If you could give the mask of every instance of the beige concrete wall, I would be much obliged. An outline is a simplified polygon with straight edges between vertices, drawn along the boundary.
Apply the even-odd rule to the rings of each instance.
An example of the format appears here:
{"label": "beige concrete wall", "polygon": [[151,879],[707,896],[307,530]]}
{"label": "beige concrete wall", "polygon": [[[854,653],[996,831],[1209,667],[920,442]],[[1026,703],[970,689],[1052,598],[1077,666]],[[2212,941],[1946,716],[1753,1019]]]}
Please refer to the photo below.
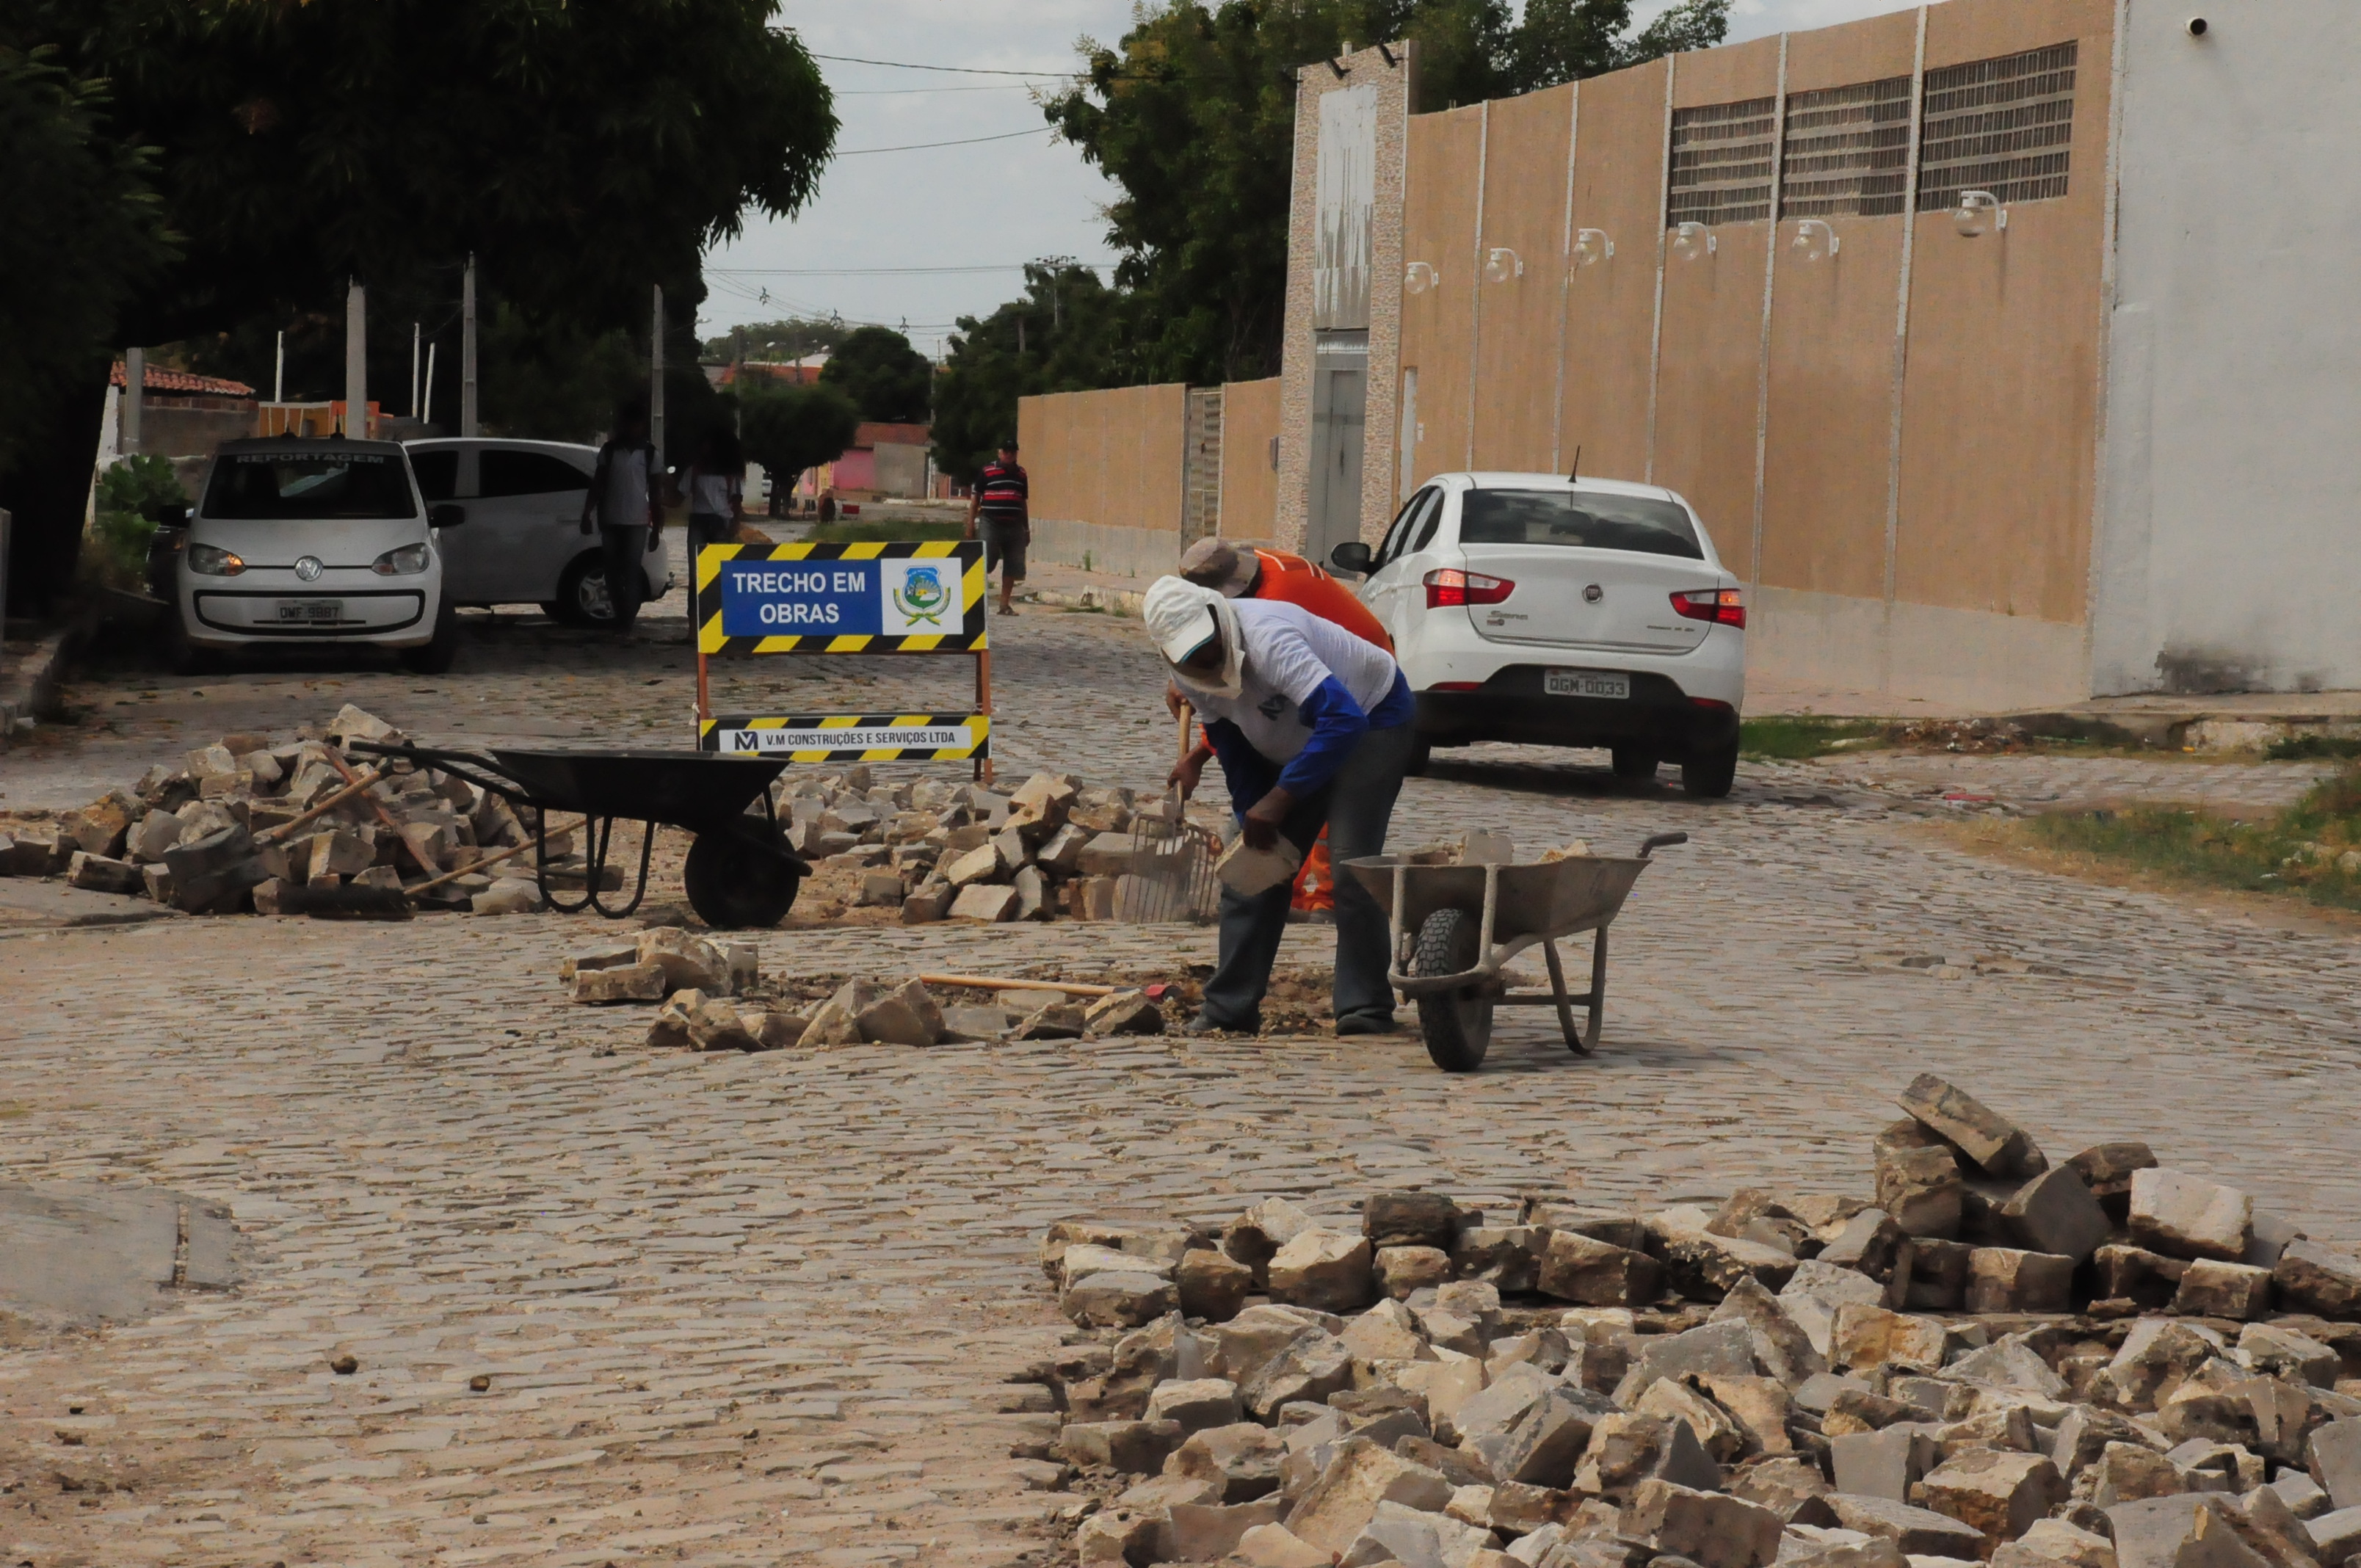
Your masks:
{"label": "beige concrete wall", "polygon": [[1280,433],[1280,380],[1276,377],[1255,381],[1226,383],[1223,389],[1223,436],[1218,531],[1224,536],[1254,539],[1274,539],[1277,535],[1277,471],[1270,458],[1270,442]]}
{"label": "beige concrete wall", "polygon": [[1572,222],[1575,227],[1602,230],[1614,246],[1613,257],[1570,269],[1564,337],[1564,386],[1558,450],[1567,466],[1579,446],[1583,474],[1640,482],[1647,477],[1652,368],[1658,269],[1662,252],[1668,62],[1658,61],[1581,82],[1576,140]]}
{"label": "beige concrete wall", "polygon": [[[1465,465],[1481,469],[1550,470],[1555,464],[1558,345],[1565,302],[1564,242],[1566,174],[1576,91],[1572,84],[1488,105],[1484,114],[1482,235],[1468,260],[1477,334],[1473,449]],[[1488,277],[1488,258],[1496,248],[1514,253],[1500,258],[1503,277]]]}
{"label": "beige concrete wall", "polygon": [[1179,533],[1185,456],[1185,385],[1174,383],[1031,397],[1019,400],[1019,444],[1031,486],[1031,509],[1035,519]]}
{"label": "beige concrete wall", "polygon": [[1434,285],[1400,300],[1401,343],[1394,386],[1399,399],[1400,372],[1416,368],[1418,380],[1412,470],[1417,482],[1432,474],[1466,467],[1470,438],[1471,356],[1475,342],[1479,167],[1483,153],[1486,105],[1475,106],[1411,117],[1409,126],[1409,167],[1402,232],[1405,266],[1421,263],[1433,269]]}

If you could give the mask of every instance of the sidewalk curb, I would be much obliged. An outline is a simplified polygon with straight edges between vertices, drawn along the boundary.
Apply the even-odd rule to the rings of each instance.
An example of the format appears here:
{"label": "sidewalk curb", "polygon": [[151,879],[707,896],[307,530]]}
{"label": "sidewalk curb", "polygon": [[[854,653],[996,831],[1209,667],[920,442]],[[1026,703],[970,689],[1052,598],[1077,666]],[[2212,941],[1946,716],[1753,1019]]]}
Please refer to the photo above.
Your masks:
{"label": "sidewalk curb", "polygon": [[86,622],[79,620],[41,638],[33,653],[9,671],[0,688],[0,751],[7,749],[20,725],[29,726],[35,719],[57,716],[63,679],[71,654],[87,630]]}

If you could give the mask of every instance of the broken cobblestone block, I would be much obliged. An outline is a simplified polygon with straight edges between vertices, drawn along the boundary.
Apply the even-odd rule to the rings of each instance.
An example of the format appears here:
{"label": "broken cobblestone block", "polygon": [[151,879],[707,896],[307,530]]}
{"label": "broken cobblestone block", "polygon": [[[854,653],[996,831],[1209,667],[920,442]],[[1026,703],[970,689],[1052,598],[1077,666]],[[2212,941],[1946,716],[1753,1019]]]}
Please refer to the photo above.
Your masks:
{"label": "broken cobblestone block", "polygon": [[278,878],[269,878],[256,885],[250,893],[256,915],[274,916],[292,913],[293,897],[298,891],[293,884]]}
{"label": "broken cobblestone block", "polygon": [[1049,875],[1061,878],[1072,875],[1081,869],[1082,850],[1092,838],[1089,832],[1070,823],[1060,827],[1040,843],[1034,855],[1034,862]]}
{"label": "broken cobblestone block", "polygon": [[860,1043],[861,1037],[857,1018],[878,996],[878,987],[859,979],[848,981],[815,1012],[809,1027],[798,1044],[800,1048],[808,1049]]}
{"label": "broken cobblestone block", "polygon": [[854,891],[853,905],[860,907],[898,907],[904,903],[906,889],[899,873],[884,871],[868,871],[862,873]]}
{"label": "broken cobblestone block", "polygon": [[1877,1205],[1908,1235],[1949,1238],[1958,1234],[1964,1201],[1962,1179],[1953,1150],[1914,1120],[1894,1124],[1880,1134],[1873,1146]]}
{"label": "broken cobblestone block", "polygon": [[2319,1387],[2330,1387],[2341,1374],[2342,1359],[2333,1348],[2289,1324],[2249,1323],[2240,1333],[2236,1347],[2246,1363],[2261,1374],[2287,1377]]}
{"label": "broken cobblestone block", "polygon": [[788,1011],[765,1011],[752,1031],[759,1047],[763,1050],[784,1049],[797,1045],[809,1027],[810,1020],[803,1014]]}
{"label": "broken cobblestone block", "polygon": [[1166,1025],[1164,1015],[1155,1002],[1149,1000],[1142,990],[1126,989],[1091,1002],[1084,1013],[1085,1034],[1094,1036],[1162,1035]]}
{"label": "broken cobblestone block", "polygon": [[938,922],[947,917],[957,893],[947,881],[928,881],[905,897],[900,907],[903,924],[921,924]]}
{"label": "broken cobblestone block", "polygon": [[542,896],[536,882],[521,878],[504,877],[494,881],[484,890],[470,894],[469,905],[472,914],[489,916],[530,913],[541,907]]}
{"label": "broken cobblestone block", "polygon": [[1700,1209],[1683,1205],[1644,1216],[1648,1252],[1663,1263],[1667,1279],[1685,1298],[1715,1301],[1741,1280],[1752,1277],[1775,1291],[1789,1279],[1798,1260],[1792,1255],[1756,1242],[1714,1234],[1706,1228],[1712,1217]]}
{"label": "broken cobblestone block", "polygon": [[140,817],[126,836],[126,851],[127,858],[142,862],[161,861],[166,851],[176,846],[183,837],[184,826],[176,816],[163,810],[151,810]]}
{"label": "broken cobblestone block", "polygon": [[1153,1321],[1176,1308],[1177,1297],[1171,1281],[1157,1274],[1133,1269],[1095,1274],[1072,1280],[1060,1295],[1060,1310],[1069,1320],[1082,1327],[1136,1327]]}
{"label": "broken cobblestone block", "polygon": [[144,891],[145,883],[140,868],[129,861],[83,850],[76,850],[70,859],[67,875],[68,885],[96,892],[119,894],[135,894]]}
{"label": "broken cobblestone block", "polygon": [[1221,1253],[1202,1247],[1186,1252],[1173,1272],[1180,1310],[1186,1317],[1224,1323],[1237,1314],[1253,1286],[1253,1271]]}
{"label": "broken cobblestone block", "polygon": [[1769,1457],[1746,1465],[1730,1477],[1728,1488],[1731,1494],[1772,1509],[1789,1523],[1814,1523],[1833,1519],[1818,1502],[1831,1488],[1817,1464],[1795,1457]]}
{"label": "broken cobblestone block", "polygon": [[1450,1500],[1455,1488],[1439,1472],[1411,1462],[1362,1438],[1347,1438],[1339,1442],[1327,1465],[1289,1513],[1285,1527],[1304,1543],[1338,1555],[1349,1550],[1382,1503],[1395,1503],[1423,1511],[1439,1512]]}
{"label": "broken cobblestone block", "polygon": [[1539,1260],[1535,1250],[1545,1245],[1549,1234],[1527,1225],[1502,1226],[1471,1225],[1460,1231],[1450,1254],[1454,1271],[1457,1278],[1487,1281],[1504,1291],[1530,1292],[1537,1288]]}
{"label": "broken cobblestone block", "polygon": [[2079,1171],[2070,1165],[2048,1169],[2026,1182],[1999,1212],[2014,1240],[2029,1251],[2070,1256],[2079,1266],[2107,1242],[2114,1225]]}
{"label": "broken cobblestone block", "polygon": [[1931,1074],[1920,1074],[1904,1090],[1897,1102],[1912,1118],[1961,1152],[1986,1175],[2002,1178],[2033,1176],[2048,1168],[2048,1161],[2027,1133],[1959,1088]]}
{"label": "broken cobblestone block", "polygon": [[948,910],[948,918],[977,921],[983,923],[1005,923],[1016,918],[1018,902],[1015,888],[974,882],[960,891]]}
{"label": "broken cobblestone block", "polygon": [[2129,1300],[2147,1309],[2168,1307],[2191,1260],[2169,1257],[2139,1246],[2112,1243],[2096,1250],[2092,1260],[2097,1278],[2097,1295],[2102,1298]]}
{"label": "broken cobblestone block", "polygon": [[961,890],[994,883],[1002,879],[1010,869],[995,843],[988,843],[961,854],[942,869],[946,878],[956,888]]}
{"label": "broken cobblestone block", "polygon": [[1201,1430],[1190,1435],[1165,1463],[1165,1474],[1208,1483],[1217,1489],[1217,1501],[1235,1506],[1267,1497],[1278,1489],[1283,1445],[1278,1433],[1253,1421],[1244,1421]]}
{"label": "broken cobblestone block", "polygon": [[1891,1541],[1907,1557],[1929,1556],[1974,1561],[1980,1556],[1983,1538],[1982,1532],[1938,1512],[1889,1499],[1833,1492],[1825,1499],[1841,1528]]}
{"label": "broken cobblestone block", "polygon": [[2336,1509],[2361,1508],[2361,1419],[2350,1417],[2323,1423],[2310,1434],[2305,1443],[2305,1465],[2311,1476],[2328,1494]]}
{"label": "broken cobblestone block", "polygon": [[1487,1453],[1488,1466],[1499,1480],[1555,1489],[1568,1487],[1598,1420],[1614,1409],[1603,1398],[1587,1391],[1559,1387],[1545,1389],[1507,1431],[1503,1441]]}
{"label": "broken cobblestone block", "polygon": [[1019,869],[1013,877],[1011,884],[1017,895],[1016,919],[1031,921],[1053,918],[1056,913],[1048,879],[1038,867],[1028,865]]}
{"label": "broken cobblestone block", "polygon": [[1834,1314],[1846,1300],[1871,1306],[1883,1306],[1885,1289],[1870,1277],[1820,1259],[1801,1262],[1788,1283],[1779,1293],[1780,1305],[1806,1333],[1816,1351],[1825,1358],[1831,1358]]}
{"label": "broken cobblestone block", "polygon": [[1178,1423],[1185,1436],[1209,1429],[1235,1425],[1242,1419],[1237,1388],[1225,1378],[1172,1379],[1159,1384],[1148,1398],[1146,1419],[1151,1422],[1169,1420]]}
{"label": "broken cobblestone block", "polygon": [[2349,1563],[2361,1554],[2361,1507],[2312,1516],[2306,1530],[2312,1542],[2318,1561],[2328,1568]]}
{"label": "broken cobblestone block", "polygon": [[1538,1261],[1535,1284],[1541,1293],[1582,1305],[1637,1307],[1653,1303],[1662,1286],[1663,1268],[1654,1257],[1566,1231],[1553,1231]]}
{"label": "broken cobblestone block", "polygon": [[2336,1319],[2361,1317],[2361,1259],[2310,1241],[2298,1240],[2286,1246],[2273,1267],[2274,1283],[2281,1298],[2290,1308]]}
{"label": "broken cobblestone block", "polygon": [[1043,1005],[1025,1016],[1010,1032],[1010,1038],[1021,1041],[1078,1039],[1084,1036],[1084,1011],[1080,1005],[1061,1002]]}
{"label": "broken cobblestone block", "polygon": [[1682,1557],[1705,1568],[1763,1568],[1775,1558],[1785,1522],[1773,1510],[1731,1496],[1685,1487],[1653,1478],[1638,1486],[1624,1511],[1622,1528],[1624,1534],[1648,1538],[1663,1552]]}
{"label": "broken cobblestone block", "polygon": [[1983,1547],[1977,1556],[1988,1556],[2000,1543],[2015,1540],[2067,1497],[2067,1486],[2049,1459],[2037,1454],[1976,1449],[1958,1453],[1927,1475],[1913,1491],[1916,1503],[1958,1520],[1981,1533]]}
{"label": "broken cobblestone block", "polygon": [[1251,1528],[1241,1536],[1235,1555],[1249,1568],[1334,1568],[1338,1555],[1303,1541],[1279,1524]]}
{"label": "broken cobblestone block", "polygon": [[2180,1495],[2191,1489],[2180,1468],[2166,1457],[2139,1442],[2109,1441],[2086,1471],[2083,1482],[2078,1485],[2078,1493],[2086,1494],[2094,1506],[2103,1510],[2128,1502]]}
{"label": "broken cobblestone block", "polygon": [[1910,1502],[1912,1487],[1940,1462],[1933,1429],[1925,1423],[1904,1420],[1868,1431],[1850,1431],[1829,1437],[1830,1465],[1836,1490],[1857,1496],[1884,1497],[1896,1502]]}
{"label": "broken cobblestone block", "polygon": [[1464,1219],[1458,1205],[1446,1194],[1421,1191],[1373,1192],[1362,1204],[1362,1232],[1375,1247],[1418,1246],[1450,1251]]}
{"label": "broken cobblestone block", "polygon": [[651,963],[634,963],[626,966],[577,971],[574,979],[573,998],[577,1003],[601,1003],[663,1001],[675,988],[668,984],[663,967]]}
{"label": "broken cobblestone block", "polygon": [[571,984],[577,974],[588,970],[624,967],[639,962],[637,939],[602,943],[594,947],[578,950],[561,960],[558,974],[562,983]]}
{"label": "broken cobblestone block", "polygon": [[728,964],[719,946],[678,927],[658,927],[642,930],[638,940],[638,963],[655,965],[664,971],[668,986],[673,990],[694,988],[714,994],[727,994],[731,986]]}
{"label": "broken cobblestone block", "polygon": [[2067,1256],[2007,1248],[1982,1247],[1971,1250],[1965,1296],[1966,1309],[1972,1313],[2070,1311],[2075,1260]]}
{"label": "broken cobblestone block", "polygon": [[1378,1291],[1396,1300],[1403,1299],[1418,1290],[1451,1281],[1454,1273],[1450,1255],[1433,1247],[1407,1245],[1380,1247],[1376,1252],[1372,1265]]}
{"label": "broken cobblestone block", "polygon": [[1416,1318],[1399,1299],[1387,1299],[1348,1321],[1339,1338],[1356,1359],[1365,1363],[1407,1362],[1428,1358],[1428,1347],[1419,1329]]}
{"label": "broken cobblestone block", "polygon": [[1827,1370],[1826,1358],[1816,1349],[1803,1327],[1790,1316],[1779,1299],[1757,1281],[1750,1278],[1730,1288],[1708,1321],[1741,1321],[1746,1326],[1755,1365],[1788,1389],[1798,1387],[1810,1376]]}
{"label": "broken cobblestone block", "polygon": [[1258,1202],[1246,1210],[1224,1231],[1223,1249],[1229,1256],[1253,1269],[1257,1286],[1267,1279],[1267,1265],[1280,1247],[1314,1224],[1310,1216],[1288,1200],[1274,1198]]}
{"label": "broken cobblestone block", "polygon": [[1932,1319],[1902,1314],[1861,1302],[1846,1301],[1838,1306],[1833,1316],[1828,1359],[1832,1366],[1866,1369],[1885,1362],[1932,1373],[1942,1366],[1947,1345],[1944,1324]]}
{"label": "broken cobblestone block", "polygon": [[2253,1204],[2249,1195],[2207,1180],[2158,1168],[2133,1171],[2130,1187],[2129,1226],[2134,1240],[2156,1251],[2179,1257],[2242,1261],[2252,1237]]}
{"label": "broken cobblestone block", "polygon": [[313,883],[328,876],[347,877],[357,875],[376,863],[377,849],[373,830],[364,828],[342,828],[318,834],[308,839],[309,856],[304,880]]}
{"label": "broken cobblestone block", "polygon": [[1652,1477],[1700,1490],[1714,1490],[1721,1486],[1721,1473],[1686,1422],[1635,1413],[1618,1412],[1598,1418],[1575,1475],[1574,1486],[1578,1491],[1619,1500],[1629,1497],[1642,1483]]}
{"label": "broken cobblestone block", "polygon": [[928,1047],[939,1042],[945,1025],[940,1007],[923,983],[913,980],[878,996],[856,1013],[854,1022],[862,1039],[870,1043]]}
{"label": "broken cobblestone block", "polygon": [[693,1048],[702,1051],[731,1050],[748,1052],[762,1048],[752,1029],[747,1026],[739,1010],[721,999],[708,1000],[692,1011],[688,1036]]}
{"label": "broken cobblestone block", "polygon": [[1745,1442],[1742,1431],[1731,1416],[1686,1380],[1660,1378],[1631,1401],[1631,1409],[1686,1424],[1707,1453],[1718,1464],[1729,1464],[1741,1456]]}
{"label": "broken cobblestone block", "polygon": [[1329,1311],[1354,1311],[1372,1300],[1372,1249],[1367,1237],[1318,1229],[1305,1229],[1292,1237],[1269,1258],[1266,1276],[1273,1299]]}
{"label": "broken cobblestone block", "polygon": [[1259,1420],[1275,1421],[1282,1407],[1296,1400],[1318,1403],[1352,1384],[1353,1357],[1339,1340],[1322,1329],[1309,1327],[1299,1332],[1239,1385],[1243,1406]]}
{"label": "broken cobblestone block", "polygon": [[1105,831],[1090,838],[1077,856],[1077,868],[1084,876],[1117,878],[1129,872],[1132,860],[1132,846],[1129,834],[1118,831]]}
{"label": "broken cobblestone block", "polygon": [[2245,1321],[2261,1317],[2268,1309],[2272,1275],[2269,1269],[2242,1264],[2198,1258],[2188,1265],[2170,1309],[2176,1313]]}
{"label": "broken cobblestone block", "polygon": [[122,802],[110,796],[80,809],[65,813],[59,820],[59,827],[82,851],[105,859],[120,859],[131,823],[131,808]]}

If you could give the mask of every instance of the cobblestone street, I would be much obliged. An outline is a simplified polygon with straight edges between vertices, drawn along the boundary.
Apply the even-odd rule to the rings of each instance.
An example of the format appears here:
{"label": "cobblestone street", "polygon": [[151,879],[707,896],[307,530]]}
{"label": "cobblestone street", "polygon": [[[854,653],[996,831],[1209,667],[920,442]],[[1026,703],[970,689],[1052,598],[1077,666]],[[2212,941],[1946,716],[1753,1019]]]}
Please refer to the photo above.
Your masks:
{"label": "cobblestone street", "polygon": [[[0,1179],[154,1183],[230,1206],[241,1235],[242,1283],[96,1335],[15,1329],[0,1369],[0,1542],[12,1564],[978,1563],[1045,1557],[1063,1494],[1035,1491],[1010,1446],[1045,1425],[1007,1382],[1064,1330],[1033,1258],[1034,1235],[1055,1218],[1224,1218],[1272,1193],[1341,1213],[1375,1188],[1424,1184],[1493,1209],[1536,1190],[1644,1204],[1767,1183],[1866,1193],[1872,1137],[1912,1074],[1938,1071],[2031,1127],[2055,1157],[2108,1137],[2147,1138],[2167,1164],[2232,1182],[2324,1240],[2361,1244],[2361,1147],[2345,1095],[2361,1047],[2361,944],[2347,927],[2045,876],[1959,851],[1925,824],[1981,806],[2202,799],[2264,809],[2295,798],[2321,764],[1883,753],[1743,768],[1727,803],[1613,780],[1600,756],[1491,747],[1445,754],[1404,793],[1398,843],[1498,826],[1530,850],[1580,836],[1605,851],[1679,828],[1617,924],[1601,1054],[1573,1058],[1541,1009],[1505,1016],[1482,1074],[1436,1072],[1416,1037],[1165,1039],[706,1056],[646,1049],[647,1011],[569,1004],[555,970],[592,925],[552,915],[370,924],[214,918],[0,937]],[[453,674],[263,669],[191,684],[135,664],[97,670],[69,692],[82,722],[0,758],[0,808],[75,806],[227,730],[288,731],[352,701],[432,742],[536,737],[687,745],[694,659],[677,614],[622,650],[513,616],[478,621]],[[1172,738],[1137,621],[1039,610],[993,626],[1001,780],[1049,766],[1109,784],[1159,784]],[[1168,977],[1213,953],[1210,928],[1065,924],[804,929],[761,934],[765,973],[905,976],[919,970]],[[852,712],[965,707],[964,661],[749,662],[719,671],[715,706]],[[1325,963],[1326,928],[1293,927],[1282,962]]]}

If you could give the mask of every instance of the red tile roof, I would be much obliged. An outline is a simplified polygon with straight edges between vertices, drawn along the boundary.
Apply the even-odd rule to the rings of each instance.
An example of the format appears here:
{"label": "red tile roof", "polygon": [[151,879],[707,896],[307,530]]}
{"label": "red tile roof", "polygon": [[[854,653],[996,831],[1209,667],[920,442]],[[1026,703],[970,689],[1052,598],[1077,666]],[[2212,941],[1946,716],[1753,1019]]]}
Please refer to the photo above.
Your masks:
{"label": "red tile roof", "polygon": [[[236,397],[253,397],[256,389],[247,384],[230,379],[199,375],[150,365],[144,369],[143,383],[145,391],[151,393],[179,393]],[[126,364],[118,359],[111,369],[111,384],[117,388],[128,388]]]}

